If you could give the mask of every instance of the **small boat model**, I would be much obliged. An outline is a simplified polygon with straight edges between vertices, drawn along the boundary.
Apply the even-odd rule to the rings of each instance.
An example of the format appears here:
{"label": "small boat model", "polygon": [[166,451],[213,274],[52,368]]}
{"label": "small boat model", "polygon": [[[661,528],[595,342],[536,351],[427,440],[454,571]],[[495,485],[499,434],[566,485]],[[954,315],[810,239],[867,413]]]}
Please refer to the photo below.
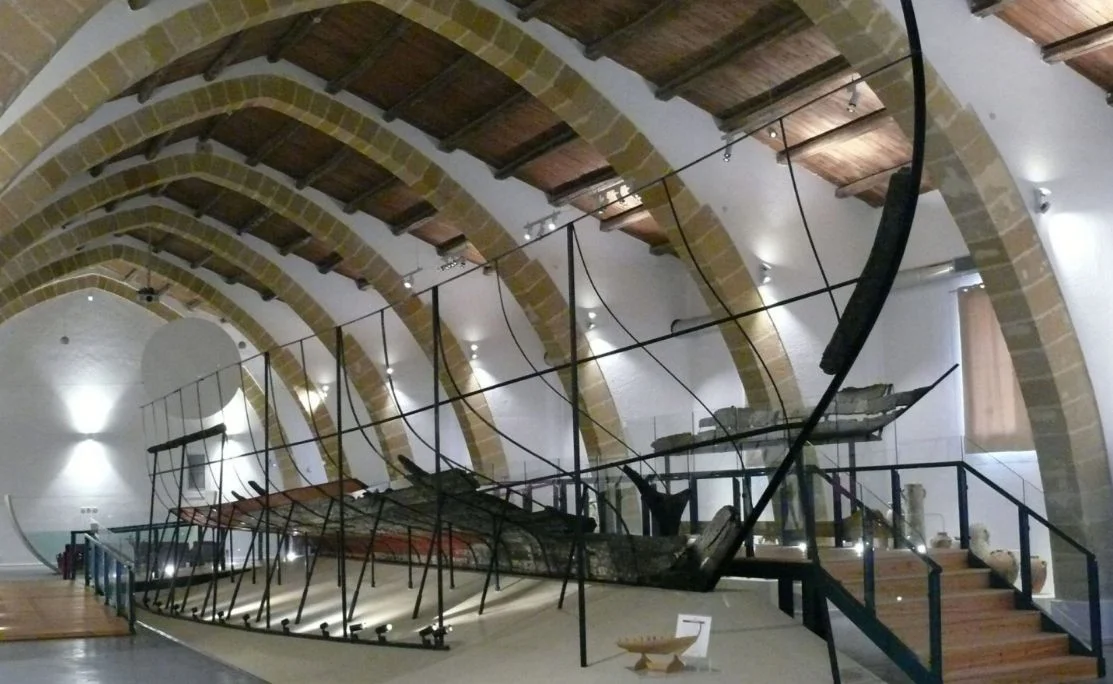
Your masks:
{"label": "small boat model", "polygon": [[[679,654],[684,652],[698,640],[699,634],[686,636],[644,636],[619,639],[616,644],[624,650],[633,653],[637,653],[641,656],[632,668],[636,671],[649,670],[671,673],[682,671],[685,664],[679,659]],[[669,663],[663,664],[649,660],[648,655],[667,655],[672,653],[673,657]]]}

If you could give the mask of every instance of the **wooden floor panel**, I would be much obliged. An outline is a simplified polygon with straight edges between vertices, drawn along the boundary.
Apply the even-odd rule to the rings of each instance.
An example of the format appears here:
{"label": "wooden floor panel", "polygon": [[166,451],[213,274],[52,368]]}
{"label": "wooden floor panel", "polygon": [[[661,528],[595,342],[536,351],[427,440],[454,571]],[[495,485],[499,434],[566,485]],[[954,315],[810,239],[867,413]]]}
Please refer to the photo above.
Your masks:
{"label": "wooden floor panel", "polygon": [[102,598],[97,596],[81,582],[56,580],[0,582],[0,641],[6,641],[129,635],[128,621],[115,615],[113,609],[104,605]]}

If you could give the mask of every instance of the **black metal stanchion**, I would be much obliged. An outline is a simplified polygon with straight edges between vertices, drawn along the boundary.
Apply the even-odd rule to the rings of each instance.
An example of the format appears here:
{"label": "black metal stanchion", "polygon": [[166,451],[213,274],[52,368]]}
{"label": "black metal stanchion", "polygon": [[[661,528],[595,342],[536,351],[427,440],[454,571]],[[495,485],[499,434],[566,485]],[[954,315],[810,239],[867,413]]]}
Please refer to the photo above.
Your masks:
{"label": "black metal stanchion", "polygon": [[[441,531],[442,525],[443,501],[440,411],[440,369],[442,338],[440,307],[440,286],[434,286],[432,292],[433,346],[433,375],[434,443],[435,482],[436,500],[434,538],[436,544],[437,574],[437,628],[434,634],[435,643],[439,646],[444,643],[444,598]],[[415,620],[420,606],[421,592],[419,591],[414,616]],[[422,584],[424,586],[425,577],[423,573]],[[429,571],[427,563],[425,572]]]}
{"label": "black metal stanchion", "polygon": [[296,624],[300,624],[303,611],[319,554],[322,543],[335,500],[330,498],[329,503],[322,526],[322,536],[318,540],[313,552],[313,556],[309,564],[303,586],[302,594],[299,601],[298,608],[294,622]]}
{"label": "black metal stanchion", "polygon": [[[263,355],[264,363],[264,404],[263,431],[264,479],[265,483],[264,498],[264,513],[266,524],[264,560],[265,564],[270,564],[271,510],[270,494],[271,490],[270,471],[271,456],[270,449],[270,431],[266,428],[270,425],[271,365],[270,351],[265,351]],[[271,578],[271,568],[267,565],[264,570],[267,580],[267,585],[264,591],[265,615],[265,626],[269,631],[271,624],[270,584]],[[291,515],[294,508],[291,504]]]}
{"label": "black metal stanchion", "polygon": [[339,467],[339,521],[337,558],[341,596],[342,635],[346,638],[348,634],[347,583],[346,561],[347,555],[345,529],[345,459],[343,445],[342,414],[342,396],[347,383],[344,377],[344,344],[342,327],[338,326],[335,331],[337,400],[336,409],[337,452]]}
{"label": "black metal stanchion", "polygon": [[583,499],[580,439],[580,411],[578,334],[577,321],[575,258],[575,223],[569,223],[566,228],[566,239],[568,282],[570,386],[570,397],[572,404],[573,477],[576,487],[576,509],[578,514],[575,525],[575,543],[577,551],[578,621],[580,667],[587,667],[586,593],[585,587],[586,565],[585,532],[583,524]]}

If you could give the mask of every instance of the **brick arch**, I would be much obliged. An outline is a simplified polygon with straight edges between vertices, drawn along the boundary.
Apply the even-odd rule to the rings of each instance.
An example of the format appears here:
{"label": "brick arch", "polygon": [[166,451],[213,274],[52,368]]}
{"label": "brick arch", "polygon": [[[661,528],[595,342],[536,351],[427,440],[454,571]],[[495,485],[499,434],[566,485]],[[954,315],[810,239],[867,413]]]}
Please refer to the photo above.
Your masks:
{"label": "brick arch", "polygon": [[[92,290],[112,295],[168,323],[183,317],[178,312],[163,302],[142,306],[137,303],[137,290],[123,282],[99,273],[86,273],[81,275],[64,277],[18,296],[0,309],[0,326],[25,311],[64,295]],[[280,446],[274,450],[284,488],[292,488],[304,484],[294,465],[292,457],[285,446]],[[266,415],[264,393],[250,373],[244,375],[243,391],[246,400],[259,420]],[[272,445],[286,445],[288,441],[276,412],[272,411],[267,427]]]}
{"label": "brick arch", "polygon": [[[435,32],[490,63],[535,96],[593,146],[630,183],[637,187],[671,171],[667,161],[627,118],[577,72],[510,21],[465,0],[449,3],[438,0],[373,0],[380,5]],[[175,15],[105,54],[52,94],[0,137],[0,148],[9,153],[0,157],[0,187],[4,187],[50,143],[105,101],[174,59],[240,30],[285,16],[357,0],[291,0],[273,8],[264,3],[250,6],[227,0],[208,0]],[[736,312],[761,305],[761,297],[730,235],[709,207],[700,204],[678,176],[670,181],[673,203],[688,240],[683,240],[660,186],[642,192],[643,201],[692,272],[698,262],[729,308]],[[744,319],[740,327],[726,324],[721,330],[751,405],[769,405],[774,383],[787,404],[795,408],[801,404],[800,392],[788,356],[770,316],[763,314]],[[440,192],[449,200],[463,192],[424,157],[409,149],[409,154],[443,180],[432,186],[433,178],[422,180],[425,192]],[[723,313],[718,300],[697,276],[696,281],[710,311]],[[16,224],[20,211],[15,208],[7,218],[0,214],[0,226]],[[770,369],[770,378],[760,368],[746,336]],[[475,215],[499,231],[498,224],[481,209]],[[543,276],[544,269],[534,264],[529,270]],[[514,271],[527,268],[524,255]],[[585,443],[595,438],[584,430]]]}
{"label": "brick arch", "polygon": [[[148,205],[142,207],[114,212],[65,231],[58,236],[21,251],[19,256],[0,269],[0,285],[7,279],[14,279],[31,270],[54,254],[70,253],[76,248],[98,238],[148,225],[154,225],[188,241],[211,250],[218,256],[242,269],[261,282],[283,301],[298,307],[293,310],[309,325],[328,316],[318,302],[279,266],[261,256],[238,239],[193,217],[165,206]],[[498,434],[459,402],[455,407],[476,470],[491,475],[505,473],[507,468]],[[469,404],[493,425],[493,418],[486,402],[469,399]],[[464,355],[453,337],[451,343],[456,344],[455,355],[445,351],[448,358]],[[442,340],[446,343],[450,333],[442,330]],[[494,439],[494,449],[486,443]],[[431,318],[431,312],[422,304],[423,308]]]}
{"label": "brick arch", "polygon": [[[287,348],[279,347],[277,341],[252,317],[216,288],[194,274],[161,259],[150,259],[147,252],[126,245],[114,244],[85,250],[70,256],[58,256],[40,262],[36,268],[5,284],[0,290],[0,307],[6,306],[10,301],[30,291],[77,272],[114,260],[122,260],[145,269],[149,263],[152,272],[188,290],[215,310],[221,312],[236,329],[258,349],[272,349],[271,367],[288,391],[299,397],[306,396],[309,391],[320,392],[320,388],[311,383],[307,384],[299,359]],[[322,402],[310,415],[320,434],[335,435],[335,425]],[[321,455],[336,454],[335,436],[320,440]],[[324,466],[329,479],[337,477],[336,458],[326,458]],[[290,477],[297,477],[292,471]]]}
{"label": "brick arch", "polygon": [[0,45],[5,46],[0,56],[0,113],[6,109],[68,39],[110,0],[68,0],[66,11],[59,11],[55,3],[38,0],[1,0],[0,5]]}
{"label": "brick arch", "polygon": [[[1107,529],[1113,513],[1113,491],[1100,416],[1083,353],[1056,278],[1018,186],[973,109],[961,105],[935,70],[927,65],[928,119],[926,169],[935,179],[980,272],[1002,328],[1019,381],[1034,434],[1049,520],[1088,543],[1100,557],[1105,595],[1113,595],[1113,539]],[[904,55],[908,47],[904,27],[878,2],[855,0],[794,0],[859,71],[865,74]],[[907,68],[888,70],[868,79],[870,85],[907,134],[911,132],[913,94]],[[1085,595],[1085,571],[1069,580]],[[1065,579],[1056,568],[1056,584]]]}
{"label": "brick arch", "polygon": [[[129,196],[141,190],[186,177],[198,177],[255,199],[329,245],[366,277],[403,320],[429,356],[432,352],[432,312],[403,285],[401,275],[339,219],[284,184],[237,161],[213,154],[188,153],[133,167],[102,178],[59,199],[0,238],[0,255],[17,255],[52,229],[112,200]],[[567,309],[562,295],[541,265],[528,259],[519,251],[500,262],[500,271],[550,353],[567,359]],[[483,224],[475,212],[486,212],[457,186],[460,194],[445,204],[442,196],[436,196],[443,212],[459,226],[482,226],[486,232],[465,231],[479,250],[505,250],[512,241],[506,231],[492,221]],[[595,363],[581,368],[581,401],[594,418],[612,434],[621,435],[621,422],[602,371]],[[480,387],[469,360],[453,336],[444,335],[447,369],[442,384],[449,387],[448,370],[464,391]],[[589,457],[598,462],[625,454],[620,444],[599,427],[586,421],[581,430]],[[580,353],[584,356],[591,354],[585,337],[580,334]],[[480,448],[498,435],[490,431],[476,442]],[[325,320],[313,326],[313,330],[325,330]],[[302,302],[288,302],[295,308]]]}

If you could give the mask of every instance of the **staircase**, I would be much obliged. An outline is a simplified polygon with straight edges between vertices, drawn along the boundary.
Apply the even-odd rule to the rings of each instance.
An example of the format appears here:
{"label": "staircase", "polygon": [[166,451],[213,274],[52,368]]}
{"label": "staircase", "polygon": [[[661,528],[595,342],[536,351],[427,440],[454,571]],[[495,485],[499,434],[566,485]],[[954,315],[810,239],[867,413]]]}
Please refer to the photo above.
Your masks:
{"label": "staircase", "polygon": [[[1039,611],[1016,609],[1017,595],[1012,588],[994,588],[990,570],[971,566],[966,549],[933,550],[928,554],[941,568],[941,601],[943,682],[1013,683],[1030,682],[1078,682],[1098,678],[1098,658],[1072,654],[1069,635],[1044,629],[1045,622]],[[924,562],[909,550],[874,551],[874,604],[877,620],[926,663],[930,661],[928,583]],[[858,602],[865,603],[862,556],[852,548],[822,549],[820,566]]]}

